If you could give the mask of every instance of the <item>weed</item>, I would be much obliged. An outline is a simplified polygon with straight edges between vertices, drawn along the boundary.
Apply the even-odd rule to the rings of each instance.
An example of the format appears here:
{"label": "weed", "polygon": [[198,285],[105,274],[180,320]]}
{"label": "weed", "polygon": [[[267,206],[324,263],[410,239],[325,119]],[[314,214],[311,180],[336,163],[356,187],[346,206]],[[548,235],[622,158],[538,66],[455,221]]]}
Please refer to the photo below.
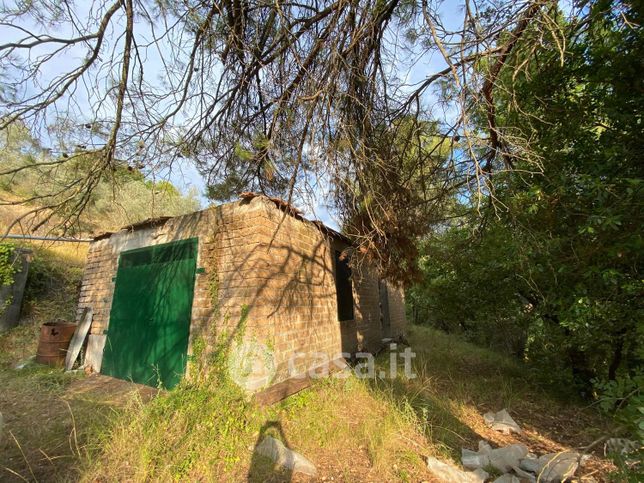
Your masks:
{"label": "weed", "polygon": [[[17,270],[17,263],[18,257],[15,256],[15,245],[8,243],[0,243],[0,287],[11,285],[13,282],[15,274]],[[0,316],[12,302],[12,297],[9,295],[5,297],[0,306]]]}
{"label": "weed", "polygon": [[[228,335],[220,333],[210,350],[204,337],[194,337],[191,364],[201,376],[184,379],[173,391],[163,391],[145,405],[140,399],[117,411],[101,405],[100,400],[70,401],[73,412],[73,433],[68,410],[64,409],[47,427],[46,434],[15,433],[31,464],[34,460],[28,448],[42,448],[55,458],[61,455],[48,449],[60,446],[61,434],[68,447],[71,434],[73,452],[58,464],[78,469],[81,480],[174,481],[265,481],[289,477],[269,460],[253,456],[253,447],[270,435],[312,460],[322,475],[335,475],[346,481],[417,481],[429,479],[424,461],[425,454],[459,460],[461,447],[475,448],[479,439],[491,437],[482,422],[481,412],[511,402],[521,424],[528,419],[534,426],[542,423],[537,419],[529,420],[532,413],[558,414],[565,409],[530,386],[518,364],[438,332],[411,327],[409,337],[418,356],[413,362],[417,377],[368,380],[331,377],[314,381],[312,386],[271,407],[259,408],[220,370],[227,363]],[[69,380],[46,369],[28,369],[6,386],[11,394],[17,394],[19,386],[34,400],[36,394],[62,395]],[[386,352],[377,359],[378,369],[389,367]],[[543,426],[540,442],[548,443],[547,428]],[[20,473],[29,476],[26,465]],[[558,425],[564,423],[563,416],[556,421]],[[239,322],[243,327],[244,311]],[[589,427],[599,425],[595,419]]]}

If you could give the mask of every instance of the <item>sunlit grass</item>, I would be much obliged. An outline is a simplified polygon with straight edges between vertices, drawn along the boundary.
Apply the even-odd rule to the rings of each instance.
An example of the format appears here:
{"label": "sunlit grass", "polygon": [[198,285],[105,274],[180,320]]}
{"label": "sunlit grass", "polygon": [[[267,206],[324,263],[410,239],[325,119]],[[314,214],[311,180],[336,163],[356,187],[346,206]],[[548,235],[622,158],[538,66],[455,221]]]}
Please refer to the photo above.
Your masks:
{"label": "sunlit grass", "polygon": [[[401,364],[399,377],[369,380],[331,378],[319,380],[310,388],[268,408],[260,408],[217,379],[184,382],[172,392],[162,392],[146,404],[134,395],[126,405],[115,407],[99,396],[67,394],[68,384],[81,375],[65,375],[55,369],[41,368],[14,370],[13,365],[35,353],[39,324],[56,318],[73,319],[87,246],[61,243],[47,246],[31,245],[34,258],[22,325],[0,336],[0,381],[5,391],[1,402],[21,405],[23,415],[9,423],[28,460],[24,461],[16,444],[4,442],[4,454],[12,457],[1,462],[28,477],[30,466],[39,475],[51,470],[63,479],[145,481],[149,480],[264,481],[287,476],[266,459],[253,457],[253,447],[269,433],[313,461],[321,474],[343,481],[419,481],[429,479],[424,460],[427,454],[458,461],[461,447],[475,447],[480,438],[494,439],[480,417],[486,410],[511,409],[521,423],[533,428],[530,438],[544,447],[554,446],[550,427],[542,424],[542,418],[561,419],[580,412],[574,399],[567,405],[547,394],[535,381],[530,369],[517,361],[480,348],[442,332],[420,327],[409,327],[408,338],[416,357],[413,361],[414,379],[403,378]],[[601,423],[587,418],[578,439],[583,442],[601,430]],[[377,358],[379,366],[388,371],[389,355],[386,351]]]}

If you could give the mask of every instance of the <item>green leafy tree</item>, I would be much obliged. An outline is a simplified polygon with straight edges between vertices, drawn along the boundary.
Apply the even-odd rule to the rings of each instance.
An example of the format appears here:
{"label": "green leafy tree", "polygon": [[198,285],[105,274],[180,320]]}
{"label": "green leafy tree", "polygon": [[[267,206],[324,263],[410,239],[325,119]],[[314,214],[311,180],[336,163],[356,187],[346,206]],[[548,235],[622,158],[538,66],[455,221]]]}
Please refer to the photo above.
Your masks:
{"label": "green leafy tree", "polygon": [[[591,395],[593,381],[635,378],[642,365],[644,343],[641,264],[642,260],[642,136],[644,96],[641,73],[644,45],[641,29],[642,13],[637,5],[599,1],[591,6],[587,17],[572,24],[556,18],[567,46],[564,52],[554,37],[537,52],[530,68],[521,68],[526,51],[531,51],[533,40],[528,32],[499,75],[509,94],[495,97],[498,131],[521,140],[526,149],[508,152],[516,170],[495,175],[495,188],[478,214],[474,212],[427,243],[423,260],[424,281],[410,292],[413,300],[430,300],[426,309],[434,316],[433,322],[451,330],[457,329],[491,343],[500,332],[515,340],[521,356],[545,367],[553,379],[572,378],[584,394]],[[541,166],[540,172],[533,172],[536,164]]]}
{"label": "green leafy tree", "polygon": [[[200,206],[196,189],[183,194],[168,180],[149,180],[139,169],[123,161],[116,162],[112,170],[95,178],[91,173],[98,154],[88,150],[78,149],[63,165],[50,153],[40,148],[29,132],[13,124],[0,143],[0,154],[4,161],[4,167],[10,167],[13,172],[0,176],[0,200],[10,203],[16,199],[29,199],[27,214],[39,208],[39,202],[45,197],[61,206],[54,212],[43,212],[29,228],[47,230],[54,226],[60,227],[59,233],[77,234],[116,229],[149,218],[161,216],[175,216],[198,210]],[[73,192],[67,191],[66,186],[77,184],[81,178],[85,180],[92,179],[96,186],[90,191],[80,190]]]}

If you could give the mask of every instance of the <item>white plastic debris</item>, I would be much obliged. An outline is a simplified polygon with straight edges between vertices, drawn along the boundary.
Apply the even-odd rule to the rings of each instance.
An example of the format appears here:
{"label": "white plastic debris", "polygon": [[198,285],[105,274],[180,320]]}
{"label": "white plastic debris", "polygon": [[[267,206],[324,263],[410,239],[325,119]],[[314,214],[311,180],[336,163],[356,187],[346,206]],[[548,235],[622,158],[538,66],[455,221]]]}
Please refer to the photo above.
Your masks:
{"label": "white plastic debris", "polygon": [[478,480],[482,483],[486,481],[489,477],[490,476],[488,472],[487,472],[481,468],[480,468],[470,472],[474,475],[480,479]]}
{"label": "white plastic debris", "polygon": [[438,479],[446,483],[483,483],[489,476],[487,472],[483,471],[469,472],[471,471],[463,471],[453,466],[432,457],[427,457],[427,465],[430,472]]}
{"label": "white plastic debris", "polygon": [[519,467],[515,466],[512,470],[515,475],[519,477],[522,482],[536,483],[537,481],[536,476],[533,474],[523,470]]}
{"label": "white plastic debris", "polygon": [[493,483],[521,483],[520,479],[515,476],[511,474],[507,473],[507,474],[502,475],[494,480]]}
{"label": "white plastic debris", "polygon": [[547,482],[562,481],[573,476],[579,466],[580,456],[577,452],[566,452],[565,453],[554,455],[548,462],[540,474],[543,481]]}
{"label": "white plastic debris", "polygon": [[611,454],[619,454],[624,456],[637,451],[640,445],[635,441],[623,438],[610,438],[605,441],[604,447],[604,456],[608,456]]}
{"label": "white plastic debris", "polygon": [[311,476],[317,476],[317,471],[315,465],[302,455],[288,448],[280,441],[270,436],[266,436],[258,446],[254,449],[259,454],[269,458],[279,465],[289,469],[296,473],[302,473]]}
{"label": "white plastic debris", "polygon": [[506,409],[503,409],[497,413],[491,412],[486,413],[483,417],[486,424],[494,430],[499,431],[505,434],[509,434],[513,432],[517,433],[521,433],[522,431],[518,424],[515,422]]}
{"label": "white plastic debris", "polygon": [[520,465],[520,460],[528,455],[528,448],[522,444],[513,444],[508,446],[492,450],[489,454],[490,461],[490,465],[503,473],[511,471],[513,467]]}
{"label": "white plastic debris", "polygon": [[532,458],[526,458],[521,460],[519,467],[526,471],[536,474],[539,482],[547,483],[563,481],[573,476],[579,466],[580,456],[578,453],[569,451],[546,454],[536,459]]}
{"label": "white plastic debris", "polygon": [[491,466],[503,473],[509,472],[515,467],[520,466],[520,461],[528,455],[528,449],[525,445],[519,444],[515,444],[500,448],[492,449],[488,443],[480,440],[478,453],[467,449],[462,449],[462,457],[461,461],[464,467],[471,470]]}
{"label": "white plastic debris", "polygon": [[30,365],[34,362],[36,356],[34,355],[16,364],[15,363],[14,369],[17,370],[21,370]]}
{"label": "white plastic debris", "polygon": [[531,473],[538,473],[543,466],[540,462],[538,458],[534,456],[528,456],[520,461],[520,466],[519,464],[520,469],[524,470]]}

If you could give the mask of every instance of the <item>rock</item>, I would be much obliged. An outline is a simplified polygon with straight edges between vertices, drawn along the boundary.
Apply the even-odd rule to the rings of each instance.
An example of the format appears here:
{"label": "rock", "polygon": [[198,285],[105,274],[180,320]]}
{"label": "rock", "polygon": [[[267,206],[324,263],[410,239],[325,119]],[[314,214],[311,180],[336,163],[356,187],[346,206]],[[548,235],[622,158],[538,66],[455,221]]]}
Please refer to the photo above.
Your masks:
{"label": "rock", "polygon": [[522,459],[519,465],[521,469],[537,474],[537,480],[541,483],[550,483],[563,481],[573,476],[579,465],[580,457],[579,453],[568,451],[548,454],[542,456],[535,460],[530,458]]}
{"label": "rock", "polygon": [[266,436],[258,446],[254,449],[256,453],[269,458],[279,465],[289,469],[296,473],[302,473],[311,476],[317,476],[317,471],[315,465],[302,455],[288,448],[280,441],[270,436]]}
{"label": "rock", "polygon": [[489,477],[490,476],[488,472],[487,472],[481,468],[472,471],[472,474],[476,475],[480,480],[480,482],[485,482]]}
{"label": "rock", "polygon": [[515,444],[500,448],[492,449],[488,443],[484,441],[479,441],[479,451],[475,452],[467,449],[462,449],[462,463],[465,468],[472,470],[491,466],[503,473],[509,472],[514,467],[520,466],[521,459],[528,455],[528,450],[526,446],[521,444]]}
{"label": "rock", "polygon": [[502,475],[493,481],[493,483],[521,483],[519,478],[509,473],[507,474]]}
{"label": "rock", "polygon": [[505,434],[509,434],[513,432],[517,433],[521,433],[522,431],[518,424],[514,421],[505,408],[496,413],[492,412],[486,413],[483,417],[487,425],[494,430],[499,431]]}
{"label": "rock", "polygon": [[432,457],[427,457],[427,464],[428,468],[436,478],[446,483],[483,483],[489,475],[485,471],[479,472],[466,472]]}
{"label": "rock", "polygon": [[484,440],[480,440],[478,444],[478,452],[481,453],[489,453],[493,449],[488,442]]}
{"label": "rock", "polygon": [[513,472],[519,477],[522,482],[526,481],[530,483],[536,483],[536,476],[533,474],[523,470],[519,467],[515,466],[514,468],[513,466]]}
{"label": "rock", "polygon": [[538,458],[533,456],[531,457],[527,457],[520,460],[519,468],[528,472],[532,473],[537,474],[543,466],[540,462]]}
{"label": "rock", "polygon": [[520,460],[528,455],[528,448],[522,444],[514,444],[505,447],[494,449],[489,453],[490,465],[503,473],[511,471],[513,467],[520,466]]}
{"label": "rock", "polygon": [[461,462],[464,468],[470,470],[474,470],[487,467],[490,463],[489,455],[485,453],[476,452],[462,447],[462,453]]}

